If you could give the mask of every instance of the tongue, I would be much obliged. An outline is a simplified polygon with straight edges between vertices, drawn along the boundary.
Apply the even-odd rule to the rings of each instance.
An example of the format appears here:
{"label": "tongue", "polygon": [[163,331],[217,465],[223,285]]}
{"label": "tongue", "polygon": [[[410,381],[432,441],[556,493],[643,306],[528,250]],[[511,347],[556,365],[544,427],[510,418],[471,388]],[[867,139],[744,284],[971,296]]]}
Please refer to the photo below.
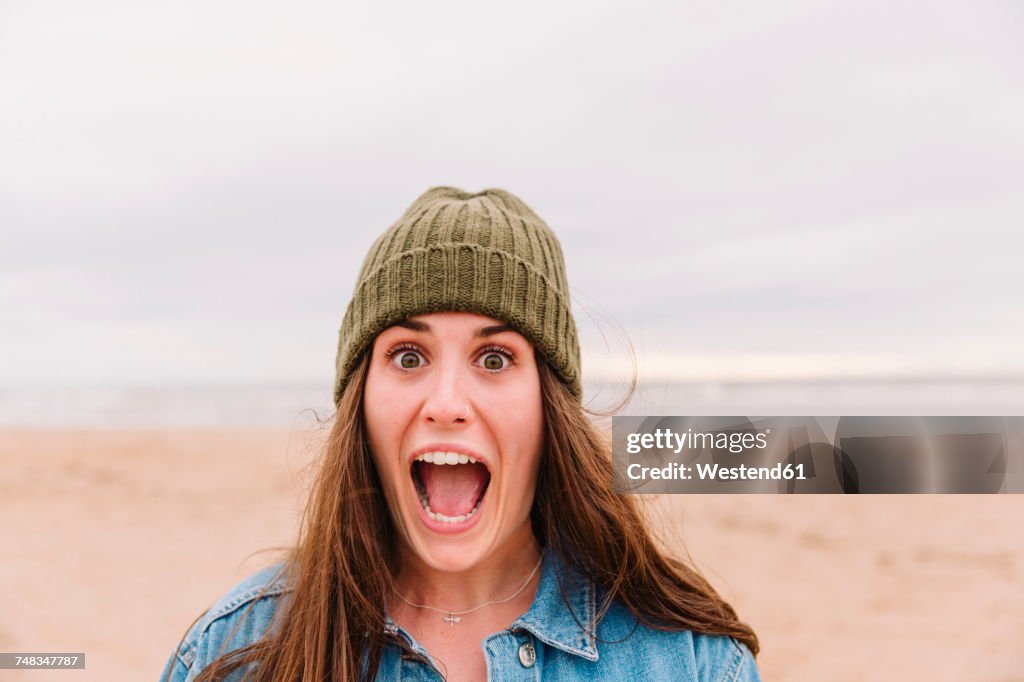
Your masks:
{"label": "tongue", "polygon": [[451,465],[438,465],[420,462],[419,474],[426,490],[431,511],[451,517],[468,514],[474,507],[488,481],[486,466],[478,463]]}

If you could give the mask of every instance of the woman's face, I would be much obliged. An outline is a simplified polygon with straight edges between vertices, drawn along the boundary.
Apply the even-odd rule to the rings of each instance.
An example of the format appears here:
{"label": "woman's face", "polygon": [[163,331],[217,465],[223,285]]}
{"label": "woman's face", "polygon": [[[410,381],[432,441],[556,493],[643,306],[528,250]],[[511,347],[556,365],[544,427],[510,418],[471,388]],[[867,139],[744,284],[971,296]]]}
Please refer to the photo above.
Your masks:
{"label": "woman's face", "polygon": [[432,568],[451,571],[467,570],[492,555],[532,538],[529,523],[544,435],[544,425],[539,377],[532,344],[499,320],[472,313],[448,312],[417,315],[380,333],[373,343],[364,396],[364,414],[374,459],[394,522],[408,548]]}

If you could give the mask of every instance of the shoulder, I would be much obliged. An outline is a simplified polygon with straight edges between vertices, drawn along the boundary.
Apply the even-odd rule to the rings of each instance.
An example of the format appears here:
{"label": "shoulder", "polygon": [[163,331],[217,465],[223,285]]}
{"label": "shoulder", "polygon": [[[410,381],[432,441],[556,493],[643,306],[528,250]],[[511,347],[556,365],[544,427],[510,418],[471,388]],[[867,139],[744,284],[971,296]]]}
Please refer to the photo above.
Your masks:
{"label": "shoulder", "polygon": [[664,630],[646,626],[638,622],[621,603],[616,601],[599,625],[599,643],[600,657],[620,659],[634,670],[638,664],[643,665],[647,679],[682,679],[703,682],[760,682],[760,677],[754,657],[745,645],[730,637],[683,630]]}
{"label": "shoulder", "polygon": [[760,682],[760,676],[753,655],[745,645],[730,637],[700,633],[691,633],[694,649],[695,660],[699,670],[706,671],[707,679],[734,682]]}
{"label": "shoulder", "polygon": [[227,590],[198,620],[171,654],[161,678],[177,682],[192,679],[202,668],[221,655],[260,640],[269,627],[280,600],[289,590],[283,575],[284,563],[280,562],[250,575]]}

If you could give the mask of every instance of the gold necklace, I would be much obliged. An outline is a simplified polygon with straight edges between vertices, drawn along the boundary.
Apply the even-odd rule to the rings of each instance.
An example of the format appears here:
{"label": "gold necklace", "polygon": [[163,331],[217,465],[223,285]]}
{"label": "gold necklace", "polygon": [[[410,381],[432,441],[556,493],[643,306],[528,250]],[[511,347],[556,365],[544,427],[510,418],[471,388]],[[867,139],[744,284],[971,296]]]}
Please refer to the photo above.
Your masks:
{"label": "gold necklace", "polygon": [[471,613],[487,606],[505,603],[512,600],[525,590],[539,569],[544,555],[542,555],[522,586],[509,596],[501,600],[492,601],[488,601],[470,609],[459,611],[454,611],[446,609],[442,609],[424,604],[415,604],[407,599],[392,586],[392,591],[405,603],[415,608],[427,609],[444,614],[442,620],[448,623],[453,628],[457,623],[461,621],[461,616]]}

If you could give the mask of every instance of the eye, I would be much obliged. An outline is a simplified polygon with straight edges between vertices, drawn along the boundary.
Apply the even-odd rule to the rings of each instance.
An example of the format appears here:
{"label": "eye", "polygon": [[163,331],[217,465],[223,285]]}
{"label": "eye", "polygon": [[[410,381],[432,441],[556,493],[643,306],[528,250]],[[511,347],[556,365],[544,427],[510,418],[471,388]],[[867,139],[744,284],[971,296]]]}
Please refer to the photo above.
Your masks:
{"label": "eye", "polygon": [[421,362],[421,358],[417,352],[413,351],[404,351],[398,354],[398,361],[401,367],[407,369],[411,369],[420,366]]}
{"label": "eye", "polygon": [[410,370],[419,367],[424,363],[424,359],[418,348],[409,344],[402,344],[387,351],[386,356],[396,367],[405,370]]}
{"label": "eye", "polygon": [[501,371],[514,364],[514,355],[507,349],[497,346],[492,346],[484,349],[480,357],[480,363],[483,368],[493,372]]}

